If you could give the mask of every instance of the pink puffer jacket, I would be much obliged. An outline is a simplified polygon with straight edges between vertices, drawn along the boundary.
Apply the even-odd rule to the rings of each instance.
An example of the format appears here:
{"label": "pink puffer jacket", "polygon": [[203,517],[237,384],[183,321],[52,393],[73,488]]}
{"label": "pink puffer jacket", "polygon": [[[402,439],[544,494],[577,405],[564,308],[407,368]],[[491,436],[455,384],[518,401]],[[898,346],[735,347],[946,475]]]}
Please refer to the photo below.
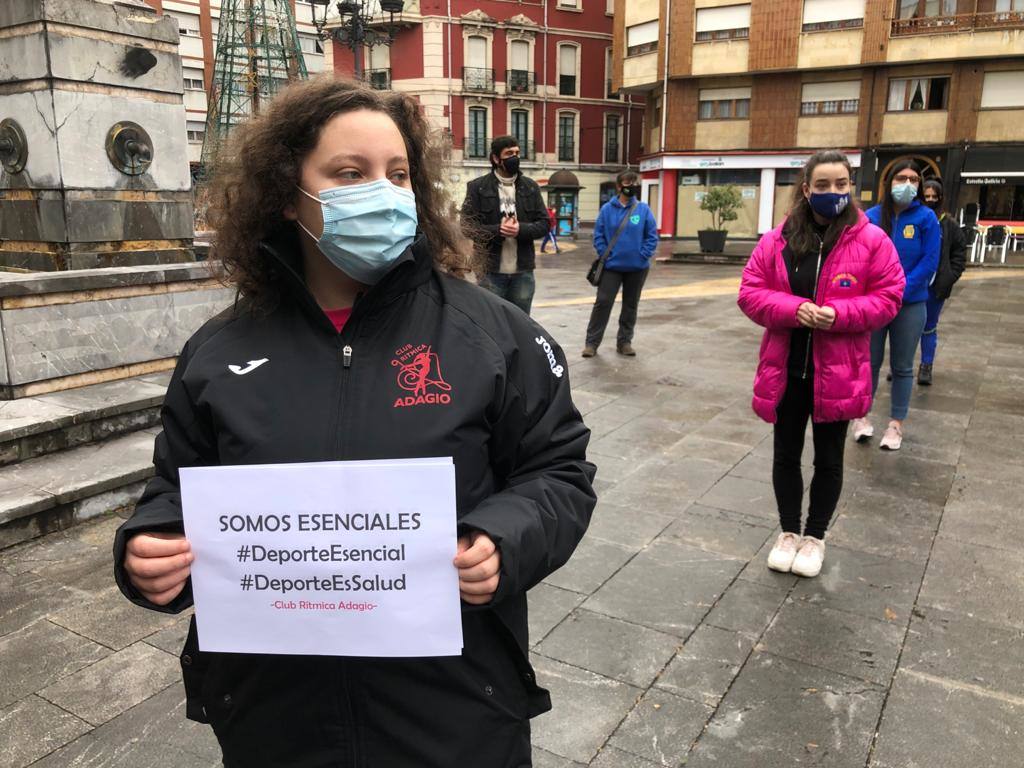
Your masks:
{"label": "pink puffer jacket", "polygon": [[[895,247],[884,231],[869,222],[861,211],[857,223],[844,231],[825,260],[818,283],[817,305],[833,307],[837,316],[830,331],[813,330],[814,398],[814,422],[845,421],[867,415],[872,403],[871,383],[870,332],[888,324],[900,309],[906,279]],[[760,348],[760,359],[754,384],[753,410],[766,421],[774,424],[787,382],[787,368],[792,328],[798,328],[797,310],[807,299],[792,294],[783,255],[782,225],[762,236],[744,271],[738,299],[739,308],[752,320],[766,328]]]}

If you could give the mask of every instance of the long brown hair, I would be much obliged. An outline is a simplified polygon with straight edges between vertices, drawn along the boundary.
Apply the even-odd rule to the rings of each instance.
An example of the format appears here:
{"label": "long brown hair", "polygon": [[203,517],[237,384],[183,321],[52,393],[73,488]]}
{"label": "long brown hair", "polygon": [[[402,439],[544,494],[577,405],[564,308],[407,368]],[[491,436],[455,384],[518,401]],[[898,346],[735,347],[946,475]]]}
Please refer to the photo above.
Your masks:
{"label": "long brown hair", "polygon": [[794,188],[792,204],[782,234],[795,255],[817,250],[820,244],[815,227],[815,220],[809,202],[803,193],[803,184],[810,185],[814,170],[820,164],[842,163],[846,168],[851,177],[850,203],[830,224],[825,233],[824,242],[826,248],[831,248],[844,229],[856,223],[858,218],[858,211],[852,188],[852,167],[845,154],[837,150],[823,150],[817,152],[808,159]]}
{"label": "long brown hair", "polygon": [[221,261],[225,275],[253,305],[268,309],[276,303],[280,290],[276,268],[258,244],[295,223],[286,220],[282,211],[295,198],[303,161],[316,146],[325,123],[338,114],[364,109],[385,113],[393,119],[405,140],[420,229],[431,245],[436,266],[459,275],[473,268],[470,253],[450,214],[450,202],[440,182],[444,150],[412,97],[399,93],[378,91],[351,80],[323,76],[290,85],[278,93],[265,111],[236,128],[215,161],[209,190],[210,198],[209,220],[215,232],[213,256]]}

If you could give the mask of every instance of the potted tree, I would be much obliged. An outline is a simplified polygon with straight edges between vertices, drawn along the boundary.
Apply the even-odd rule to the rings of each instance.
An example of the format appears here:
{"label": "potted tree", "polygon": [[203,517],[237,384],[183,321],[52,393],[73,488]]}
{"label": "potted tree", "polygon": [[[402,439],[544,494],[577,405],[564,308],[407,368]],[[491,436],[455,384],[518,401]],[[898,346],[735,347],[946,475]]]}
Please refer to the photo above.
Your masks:
{"label": "potted tree", "polygon": [[711,228],[697,231],[701,252],[712,253],[721,253],[725,246],[727,231],[722,225],[726,222],[736,220],[738,216],[737,210],[742,204],[741,192],[733,184],[722,187],[712,187],[705,194],[700,204],[701,209],[710,212],[712,221]]}

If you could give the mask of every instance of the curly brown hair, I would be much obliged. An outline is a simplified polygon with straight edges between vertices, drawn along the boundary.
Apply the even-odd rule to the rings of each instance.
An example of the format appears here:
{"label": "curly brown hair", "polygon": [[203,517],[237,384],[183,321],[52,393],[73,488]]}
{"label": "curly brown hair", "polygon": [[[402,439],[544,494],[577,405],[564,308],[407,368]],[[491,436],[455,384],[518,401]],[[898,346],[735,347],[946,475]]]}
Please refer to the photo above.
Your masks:
{"label": "curly brown hair", "polygon": [[405,94],[375,90],[361,83],[328,75],[291,84],[278,93],[265,111],[235,128],[215,160],[209,186],[209,221],[215,232],[211,256],[221,261],[223,274],[255,307],[270,308],[279,298],[277,270],[259,244],[285,227],[295,227],[282,212],[294,200],[304,158],[316,147],[323,127],[335,115],[361,109],[383,112],[393,119],[405,140],[420,229],[432,247],[435,263],[440,269],[460,276],[473,269],[472,253],[450,215],[450,202],[440,181],[443,158],[443,142],[429,126],[417,101]]}

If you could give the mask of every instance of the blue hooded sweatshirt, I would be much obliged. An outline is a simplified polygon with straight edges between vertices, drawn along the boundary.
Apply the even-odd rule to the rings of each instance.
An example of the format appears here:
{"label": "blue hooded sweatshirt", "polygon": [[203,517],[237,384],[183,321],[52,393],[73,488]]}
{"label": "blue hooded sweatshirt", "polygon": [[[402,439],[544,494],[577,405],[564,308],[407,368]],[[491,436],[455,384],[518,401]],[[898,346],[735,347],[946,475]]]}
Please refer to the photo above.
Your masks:
{"label": "blue hooded sweatshirt", "polygon": [[[658,244],[659,237],[655,219],[648,205],[638,201],[636,207],[615,243],[614,247],[605,264],[605,269],[621,272],[632,272],[646,270]],[[593,243],[599,257],[603,254],[633,202],[624,207],[617,195],[601,208],[594,230]]]}
{"label": "blue hooded sweatshirt", "polygon": [[[928,288],[938,268],[941,249],[941,227],[933,211],[915,199],[908,208],[894,216],[890,238],[894,243],[906,276],[903,304],[908,304],[928,300]],[[876,205],[866,212],[867,217],[874,225],[881,226],[881,205]]]}

